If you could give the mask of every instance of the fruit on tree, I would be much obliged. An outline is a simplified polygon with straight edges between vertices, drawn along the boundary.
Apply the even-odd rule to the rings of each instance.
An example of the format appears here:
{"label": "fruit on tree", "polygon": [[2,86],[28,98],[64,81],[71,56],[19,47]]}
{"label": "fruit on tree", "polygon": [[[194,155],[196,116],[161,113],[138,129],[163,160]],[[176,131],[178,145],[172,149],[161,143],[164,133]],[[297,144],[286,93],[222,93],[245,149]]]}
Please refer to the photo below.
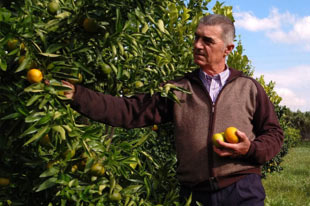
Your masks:
{"label": "fruit on tree", "polygon": [[230,127],[226,128],[226,129],[224,133],[225,137],[225,140],[230,143],[238,143],[239,141],[239,139],[236,133],[237,129],[238,128],[233,127]]}
{"label": "fruit on tree", "polygon": [[101,66],[101,68],[104,74],[109,75],[110,74],[112,70],[110,66],[108,64],[104,63],[102,63]]}
{"label": "fruit on tree", "polygon": [[10,179],[9,178],[1,177],[0,178],[0,186],[6,186],[10,184]]}
{"label": "fruit on tree", "polygon": [[113,193],[109,195],[109,199],[113,201],[120,201],[122,198],[121,194],[118,192],[113,192]]}
{"label": "fruit on tree", "polygon": [[144,83],[143,85],[143,82],[142,82],[138,80],[139,81],[135,81],[134,84],[136,88],[140,88],[143,87]]}
{"label": "fruit on tree", "polygon": [[158,125],[154,124],[152,127],[152,129],[153,131],[157,131],[158,129]]}
{"label": "fruit on tree", "polygon": [[44,135],[40,140],[40,145],[45,146],[49,145],[51,142],[48,134]]}
{"label": "fruit on tree", "polygon": [[71,172],[74,173],[77,171],[78,167],[79,166],[75,164],[75,166],[74,164],[71,168]]}
{"label": "fruit on tree", "polygon": [[93,33],[97,31],[99,27],[96,20],[91,18],[85,18],[83,22],[83,27],[85,30],[86,31],[90,33]]}
{"label": "fruit on tree", "polygon": [[97,176],[103,176],[105,173],[105,168],[100,163],[96,163],[94,164],[93,164],[90,170],[91,174]]}
{"label": "fruit on tree", "polygon": [[43,77],[43,76],[42,72],[38,69],[32,68],[34,69],[30,69],[27,73],[27,80],[31,83],[38,83],[42,81]]}
{"label": "fruit on tree", "polygon": [[53,1],[49,2],[48,7],[48,12],[51,14],[56,14],[59,9],[59,4],[57,0],[51,0]]}
{"label": "fruit on tree", "polygon": [[19,45],[19,41],[15,38],[12,38],[14,39],[10,39],[7,43],[7,46],[9,51],[15,50]]}
{"label": "fruit on tree", "polygon": [[221,147],[221,146],[217,141],[217,140],[225,142],[225,140],[224,133],[215,133],[212,137],[212,141],[215,146],[217,147]]}

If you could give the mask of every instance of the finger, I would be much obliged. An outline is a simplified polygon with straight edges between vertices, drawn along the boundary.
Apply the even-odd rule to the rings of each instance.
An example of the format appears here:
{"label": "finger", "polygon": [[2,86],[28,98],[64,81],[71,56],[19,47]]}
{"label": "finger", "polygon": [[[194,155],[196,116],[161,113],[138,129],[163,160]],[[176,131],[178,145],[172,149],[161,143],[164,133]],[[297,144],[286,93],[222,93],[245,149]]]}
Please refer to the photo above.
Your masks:
{"label": "finger", "polygon": [[234,152],[233,151],[224,149],[218,148],[214,146],[213,147],[214,152],[218,154],[218,155],[222,157],[233,156],[234,154]]}
{"label": "finger", "polygon": [[47,79],[45,79],[44,82],[46,85],[50,85],[50,81]]}
{"label": "finger", "polygon": [[237,144],[228,143],[226,142],[217,140],[218,144],[223,148],[233,150],[237,149],[236,148]]}
{"label": "finger", "polygon": [[245,133],[238,130],[237,129],[236,133],[239,138],[240,142],[246,139],[248,139]]}
{"label": "finger", "polygon": [[64,80],[62,80],[62,83],[63,85],[68,87],[72,89],[75,87],[70,83]]}

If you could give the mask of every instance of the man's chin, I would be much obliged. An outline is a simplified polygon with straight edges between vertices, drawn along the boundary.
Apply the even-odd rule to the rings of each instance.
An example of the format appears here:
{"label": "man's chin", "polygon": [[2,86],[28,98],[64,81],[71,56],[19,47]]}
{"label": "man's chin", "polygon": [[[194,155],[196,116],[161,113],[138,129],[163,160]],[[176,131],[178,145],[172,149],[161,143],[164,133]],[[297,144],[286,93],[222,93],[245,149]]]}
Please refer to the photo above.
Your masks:
{"label": "man's chin", "polygon": [[194,59],[194,63],[199,66],[201,67],[205,65],[206,63],[206,62],[199,59]]}

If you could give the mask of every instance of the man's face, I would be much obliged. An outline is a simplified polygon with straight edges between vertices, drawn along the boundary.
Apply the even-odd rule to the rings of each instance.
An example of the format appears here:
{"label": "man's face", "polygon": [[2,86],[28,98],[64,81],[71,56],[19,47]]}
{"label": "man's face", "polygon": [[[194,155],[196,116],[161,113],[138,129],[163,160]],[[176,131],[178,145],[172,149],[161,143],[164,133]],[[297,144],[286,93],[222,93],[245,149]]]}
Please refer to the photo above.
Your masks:
{"label": "man's face", "polygon": [[218,25],[214,26],[210,26],[202,24],[200,24],[197,28],[195,33],[194,50],[194,62],[202,68],[206,68],[214,66],[225,63],[226,47],[225,43],[224,42],[221,37],[222,31],[221,27]]}

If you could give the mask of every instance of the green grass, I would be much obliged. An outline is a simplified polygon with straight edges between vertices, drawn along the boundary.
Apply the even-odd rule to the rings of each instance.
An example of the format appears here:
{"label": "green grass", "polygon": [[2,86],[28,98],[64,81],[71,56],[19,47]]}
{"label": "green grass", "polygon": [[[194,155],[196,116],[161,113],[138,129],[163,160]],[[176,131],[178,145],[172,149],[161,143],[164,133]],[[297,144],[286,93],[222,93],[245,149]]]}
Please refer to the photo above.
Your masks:
{"label": "green grass", "polygon": [[310,206],[310,142],[302,142],[301,144],[295,147],[290,149],[288,154],[284,158],[284,160],[281,164],[284,170],[279,173],[268,174],[266,179],[263,180],[263,184],[265,188],[266,193],[266,197],[265,206]]}

